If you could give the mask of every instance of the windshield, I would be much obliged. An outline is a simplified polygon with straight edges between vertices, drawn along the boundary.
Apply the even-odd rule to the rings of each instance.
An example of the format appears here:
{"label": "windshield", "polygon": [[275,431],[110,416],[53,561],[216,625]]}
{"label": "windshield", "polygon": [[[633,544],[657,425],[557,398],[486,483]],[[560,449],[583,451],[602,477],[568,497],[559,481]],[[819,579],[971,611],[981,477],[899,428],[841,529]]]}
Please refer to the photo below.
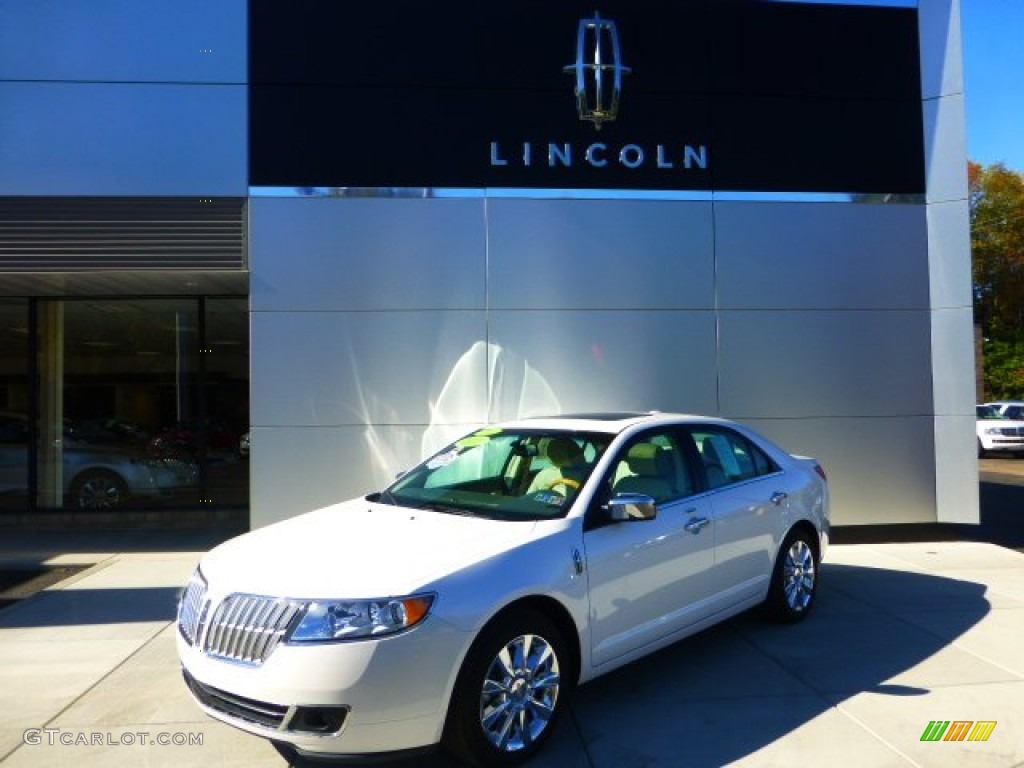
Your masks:
{"label": "windshield", "polygon": [[451,444],[403,476],[387,489],[370,498],[375,501],[457,514],[512,520],[538,520],[564,516],[611,440],[612,435],[546,430],[506,430],[498,428],[484,428]]}

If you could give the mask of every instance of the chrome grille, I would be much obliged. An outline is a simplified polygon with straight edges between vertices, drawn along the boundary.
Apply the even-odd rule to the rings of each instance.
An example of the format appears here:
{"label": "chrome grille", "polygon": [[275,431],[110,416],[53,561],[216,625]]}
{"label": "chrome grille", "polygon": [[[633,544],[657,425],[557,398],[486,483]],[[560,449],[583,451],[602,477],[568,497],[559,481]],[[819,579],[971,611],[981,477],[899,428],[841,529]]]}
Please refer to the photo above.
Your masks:
{"label": "chrome grille", "polygon": [[230,660],[253,664],[262,663],[272,652],[306,604],[300,601],[240,594],[233,594],[226,598],[218,607],[203,636],[202,650],[210,655]]}
{"label": "chrome grille", "polygon": [[179,602],[178,615],[178,624],[179,630],[189,645],[195,645],[202,629],[201,625],[207,606],[204,605],[207,588],[205,581],[197,571],[190,581]]}

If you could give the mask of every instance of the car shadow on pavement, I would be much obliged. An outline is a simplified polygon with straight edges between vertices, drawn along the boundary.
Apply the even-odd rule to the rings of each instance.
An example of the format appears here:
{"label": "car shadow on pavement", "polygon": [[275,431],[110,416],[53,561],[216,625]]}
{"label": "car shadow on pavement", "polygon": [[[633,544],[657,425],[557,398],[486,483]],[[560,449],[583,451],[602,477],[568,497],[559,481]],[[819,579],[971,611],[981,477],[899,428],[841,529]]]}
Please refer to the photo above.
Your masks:
{"label": "car shadow on pavement", "polygon": [[[825,563],[815,611],[805,622],[790,626],[771,623],[754,610],[599,679],[581,689],[574,709],[591,766],[671,766],[682,761],[690,768],[721,766],[748,756],[786,736],[842,702],[864,692],[901,698],[927,695],[929,688],[900,680],[903,674],[931,659],[990,612],[984,585],[921,573]],[[942,671],[929,673],[941,684]]]}
{"label": "car shadow on pavement", "polygon": [[[775,624],[753,610],[608,674],[580,688],[550,742],[529,765],[535,768],[628,768],[632,766],[676,768],[717,768],[758,752],[863,692],[905,701],[929,694],[930,688],[945,685],[943,665],[926,663],[991,612],[984,585],[930,574],[827,563],[822,566],[821,586],[814,612],[806,621],[795,625]],[[441,752],[409,760],[371,763],[379,768],[449,768],[461,764]],[[836,726],[854,728],[838,715]],[[929,721],[922,710],[920,727]],[[908,716],[916,724],[916,708]],[[916,742],[918,731],[907,736]]]}
{"label": "car shadow on pavement", "polygon": [[3,610],[0,614],[0,628],[53,627],[75,625],[93,625],[144,622],[169,622],[175,619],[177,602],[183,589],[175,587],[151,587],[143,588],[77,589],[73,588],[42,591]]}

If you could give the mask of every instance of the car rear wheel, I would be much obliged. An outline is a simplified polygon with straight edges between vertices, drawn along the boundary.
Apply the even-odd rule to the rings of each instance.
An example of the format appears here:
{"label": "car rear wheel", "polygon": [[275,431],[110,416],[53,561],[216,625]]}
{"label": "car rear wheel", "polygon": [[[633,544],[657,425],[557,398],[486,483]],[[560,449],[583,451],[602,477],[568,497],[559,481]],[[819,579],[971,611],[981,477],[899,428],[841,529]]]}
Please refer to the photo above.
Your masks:
{"label": "car rear wheel", "polygon": [[78,509],[112,509],[120,506],[126,495],[126,486],[122,479],[112,472],[100,471],[89,471],[76,478],[71,487],[71,501]]}
{"label": "car rear wheel", "polygon": [[818,561],[817,550],[811,537],[805,529],[797,528],[789,532],[783,543],[776,561],[765,607],[770,616],[780,621],[790,623],[802,620],[810,611],[813,605],[818,585]]}
{"label": "car rear wheel", "polygon": [[473,645],[459,674],[449,711],[444,740],[446,747],[471,765],[483,767],[517,765],[531,758],[549,737],[571,689],[569,665],[564,642],[556,626],[543,615],[532,611],[501,617],[485,630]]}

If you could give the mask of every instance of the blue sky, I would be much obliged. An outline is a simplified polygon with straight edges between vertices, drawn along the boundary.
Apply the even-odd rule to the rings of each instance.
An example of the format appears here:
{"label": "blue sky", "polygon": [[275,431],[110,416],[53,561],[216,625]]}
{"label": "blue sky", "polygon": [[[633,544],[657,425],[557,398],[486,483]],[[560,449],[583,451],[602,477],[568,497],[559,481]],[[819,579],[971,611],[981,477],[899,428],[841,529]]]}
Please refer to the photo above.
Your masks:
{"label": "blue sky", "polygon": [[1003,161],[1011,169],[1024,172],[1024,0],[961,0],[961,20],[963,43],[967,122],[968,157],[985,165]]}

